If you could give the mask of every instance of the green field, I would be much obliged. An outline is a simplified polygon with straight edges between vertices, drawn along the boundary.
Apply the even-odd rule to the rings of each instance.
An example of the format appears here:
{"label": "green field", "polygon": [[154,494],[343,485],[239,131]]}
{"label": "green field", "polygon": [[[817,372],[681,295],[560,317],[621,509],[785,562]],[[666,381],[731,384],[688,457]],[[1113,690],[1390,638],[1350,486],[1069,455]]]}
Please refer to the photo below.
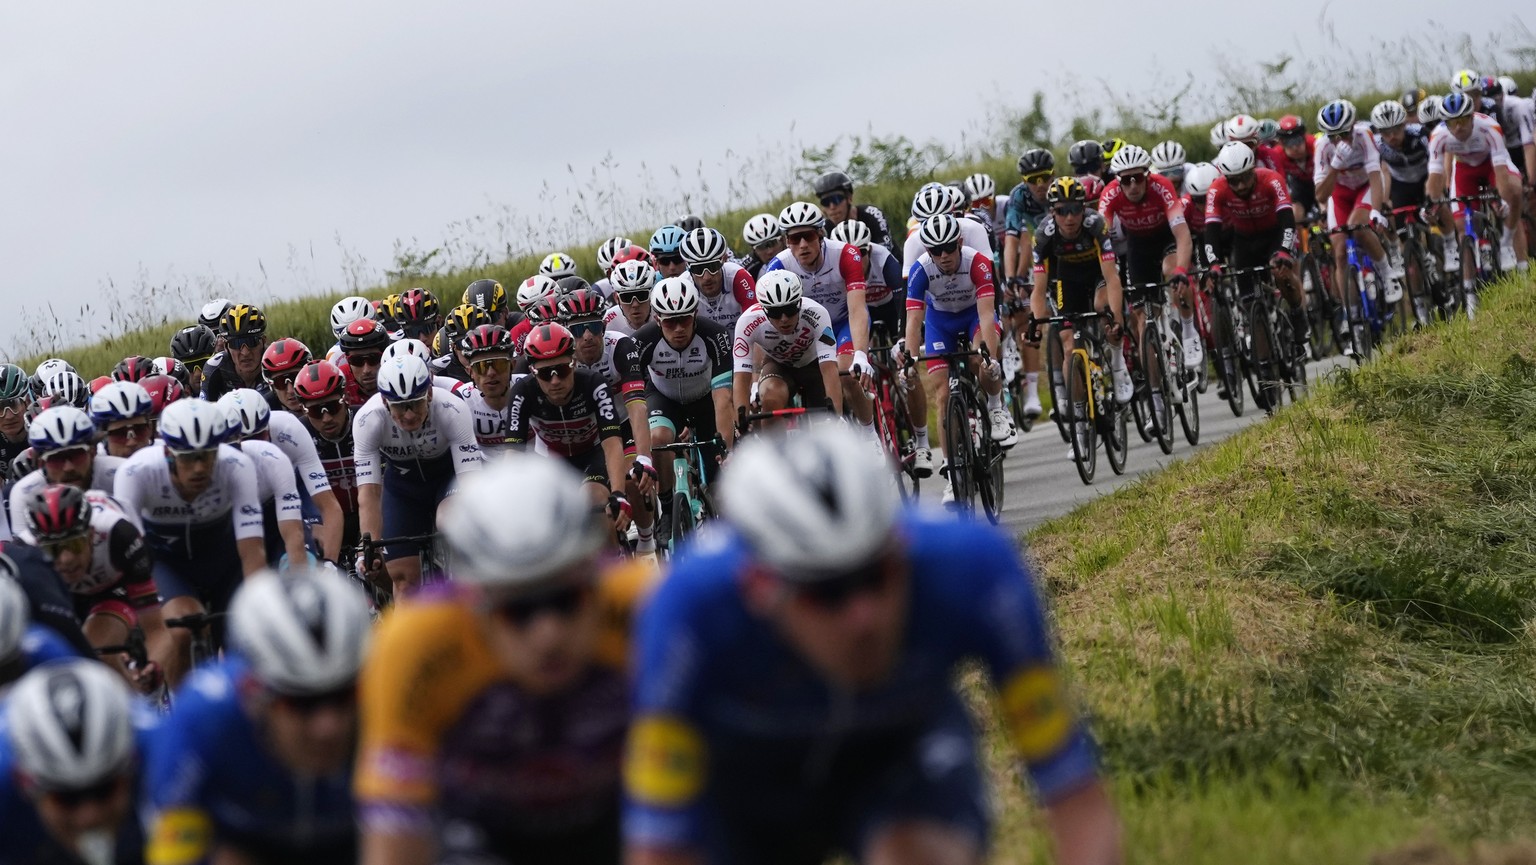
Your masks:
{"label": "green field", "polygon": [[[1132,861],[1179,863],[1367,862],[1371,854],[1430,838],[1461,854],[1475,841],[1503,843],[1531,833],[1536,782],[1536,512],[1536,287],[1529,279],[1498,285],[1477,317],[1409,336],[1373,364],[1336,373],[1310,399],[1194,457],[1039,527],[1026,540],[1055,605],[1062,640],[1115,781]],[[997,862],[1032,861],[1033,821],[994,730],[990,744],[1004,796]]]}

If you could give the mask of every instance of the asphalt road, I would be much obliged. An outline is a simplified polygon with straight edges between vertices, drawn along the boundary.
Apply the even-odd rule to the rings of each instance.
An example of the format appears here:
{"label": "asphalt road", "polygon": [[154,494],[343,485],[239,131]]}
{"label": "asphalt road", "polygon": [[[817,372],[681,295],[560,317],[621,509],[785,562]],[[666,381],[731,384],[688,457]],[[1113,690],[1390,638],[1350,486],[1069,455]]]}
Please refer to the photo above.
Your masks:
{"label": "asphalt road", "polygon": [[[1156,441],[1144,442],[1134,428],[1134,417],[1127,424],[1131,443],[1124,475],[1114,475],[1101,446],[1093,485],[1083,484],[1070,457],[1070,446],[1063,441],[1049,416],[1042,416],[1030,432],[1021,434],[1018,444],[1010,451],[1005,463],[1005,503],[1003,523],[1012,533],[1021,533],[1046,520],[1066,513],[1081,504],[1111,491],[1147,473],[1156,471],[1218,442],[1249,425],[1266,419],[1265,413],[1254,405],[1251,393],[1247,395],[1244,415],[1236,418],[1226,402],[1216,397],[1217,388],[1214,379],[1200,399],[1201,428],[1198,446],[1189,446],[1175,415],[1176,439],[1172,454],[1163,454]],[[921,496],[924,500],[939,500],[945,481],[936,473],[922,483]],[[1336,356],[1308,365],[1309,382],[1314,380],[1346,361]],[[935,448],[934,459],[936,468],[941,457]]]}

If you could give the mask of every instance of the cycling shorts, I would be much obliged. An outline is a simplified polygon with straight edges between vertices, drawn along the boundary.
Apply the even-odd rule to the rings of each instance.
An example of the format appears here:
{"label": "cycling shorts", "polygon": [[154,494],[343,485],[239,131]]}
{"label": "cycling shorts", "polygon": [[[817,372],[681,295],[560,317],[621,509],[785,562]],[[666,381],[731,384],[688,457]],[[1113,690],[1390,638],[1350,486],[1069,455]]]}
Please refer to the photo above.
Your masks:
{"label": "cycling shorts", "polygon": [[797,367],[785,364],[769,359],[764,362],[759,379],[776,378],[785,382],[788,387],[790,396],[798,395],[802,406],[809,408],[816,408],[826,404],[829,396],[826,392],[819,361]]}
{"label": "cycling shorts", "polygon": [[[1486,189],[1497,190],[1495,167],[1491,159],[1475,166],[1457,161],[1453,167],[1453,195],[1458,197],[1475,195]],[[1458,202],[1453,204],[1453,212],[1460,213],[1463,205]],[[1514,166],[1509,167],[1518,179],[1523,177]]]}
{"label": "cycling shorts", "polygon": [[[432,534],[436,529],[436,514],[438,505],[451,491],[454,478],[451,453],[429,460],[413,461],[405,466],[407,471],[403,472],[391,465],[384,468],[381,501],[381,506],[384,537],[416,536]],[[421,552],[421,545],[412,541],[386,545],[382,554],[383,560],[388,561],[416,556]]]}
{"label": "cycling shorts", "polygon": [[1242,268],[1268,265],[1271,257],[1280,249],[1284,236],[1284,230],[1278,225],[1254,234],[1234,234],[1232,238],[1230,261],[1232,268]]}
{"label": "cycling shorts", "polygon": [[1374,207],[1371,187],[1368,183],[1360,187],[1351,189],[1339,183],[1334,186],[1328,204],[1328,228],[1333,229],[1347,223],[1354,212],[1363,208],[1368,209]]}
{"label": "cycling shorts", "polygon": [[869,307],[872,334],[877,327],[883,329],[886,335],[896,335],[891,339],[898,338],[904,333],[905,319],[905,301],[893,294],[890,300],[882,304]]}
{"label": "cycling shorts", "polygon": [[167,601],[179,597],[189,597],[199,600],[208,611],[226,610],[230,598],[243,579],[244,572],[235,538],[232,518],[227,516],[214,522],[198,526],[146,526],[146,537],[154,554],[153,574],[162,599]]}
{"label": "cycling shorts", "polygon": [[1126,259],[1130,284],[1156,283],[1163,281],[1163,262],[1166,257],[1175,253],[1177,248],[1172,231],[1165,225],[1158,232],[1145,235],[1127,234],[1126,239],[1128,249]]}
{"label": "cycling shorts", "polygon": [[1317,207],[1315,184],[1309,177],[1305,179],[1289,174],[1287,176],[1289,193],[1293,203],[1299,205],[1303,212],[1309,212]]}
{"label": "cycling shorts", "polygon": [[[840,321],[832,323],[837,342],[837,355],[851,355],[854,351],[850,320],[846,317]],[[871,309],[870,315],[872,321],[874,313]]]}
{"label": "cycling shorts", "polygon": [[703,398],[685,405],[653,390],[647,393],[646,399],[650,429],[666,428],[672,430],[675,435],[684,428],[693,429],[693,441],[704,441],[712,438],[717,434],[713,390]]}
{"label": "cycling shorts", "polygon": [[943,369],[947,364],[939,355],[957,350],[967,339],[972,346],[977,344],[980,327],[979,312],[975,306],[961,312],[946,312],[927,307],[924,320],[925,336],[924,354],[928,358],[925,365],[929,371]]}
{"label": "cycling shorts", "polygon": [[763,766],[778,755],[777,742],[742,760],[738,772],[732,754],[721,755],[716,777],[724,779],[714,799],[720,830],[709,840],[708,862],[820,864],[839,851],[858,861],[879,832],[900,823],[935,823],[967,836],[983,851],[991,829],[985,777],[978,760],[976,735],[959,698],[952,698],[947,709],[924,729],[905,734],[889,733],[861,740],[849,739],[833,751],[817,781],[803,778],[804,755],[783,754],[777,769]]}
{"label": "cycling shorts", "polygon": [[1091,286],[1084,283],[1068,283],[1064,281],[1056,281],[1053,286],[1048,287],[1048,302],[1053,314],[1085,313],[1094,311],[1094,301],[1097,290],[1105,284],[1101,280]]}
{"label": "cycling shorts", "polygon": [[599,446],[581,454],[567,455],[560,456],[564,461],[583,476],[583,482],[599,484],[606,488],[610,487],[607,473],[606,456],[603,448]]}
{"label": "cycling shorts", "polygon": [[[1426,199],[1425,185],[1421,183],[1405,183],[1393,182],[1389,192],[1391,207],[1394,210],[1407,207],[1421,207]],[[1393,222],[1401,223],[1401,217],[1396,217]]]}

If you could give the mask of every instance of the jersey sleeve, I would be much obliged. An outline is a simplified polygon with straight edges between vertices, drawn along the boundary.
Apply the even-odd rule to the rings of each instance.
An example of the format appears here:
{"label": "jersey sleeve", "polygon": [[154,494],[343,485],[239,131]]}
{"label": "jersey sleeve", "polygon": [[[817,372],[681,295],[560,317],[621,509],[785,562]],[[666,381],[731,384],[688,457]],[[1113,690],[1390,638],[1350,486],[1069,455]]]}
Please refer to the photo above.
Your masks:
{"label": "jersey sleeve", "polygon": [[274,412],[273,419],[280,415],[293,419],[283,421],[280,428],[274,423],[271,439],[289,459],[303,481],[307,492],[314,497],[331,489],[328,475],[321,461],[313,439],[306,431],[302,423],[290,414]]}
{"label": "jersey sleeve", "polygon": [[780,270],[784,269],[782,260],[776,255],[766,263],[759,274],[776,270]]}
{"label": "jersey sleeve", "polygon": [[1446,139],[1449,133],[1443,124],[1436,127],[1429,137],[1427,170],[1430,175],[1440,176],[1445,174]]}
{"label": "jersey sleeve", "polygon": [[990,257],[981,252],[977,252],[972,261],[970,269],[970,277],[976,291],[976,298],[996,296],[993,263]]}
{"label": "jersey sleeve", "polygon": [[1356,139],[1361,142],[1361,147],[1364,165],[1364,169],[1369,173],[1380,171],[1380,152],[1373,135],[1368,130],[1356,135]]}
{"label": "jersey sleeve", "polygon": [[907,290],[906,309],[911,310],[923,310],[927,303],[926,294],[928,286],[928,278],[926,270],[922,265],[921,260],[913,264],[907,279]]}
{"label": "jersey sleeve", "polygon": [[263,515],[255,464],[249,457],[237,451],[232,451],[227,456],[221,453],[220,461],[228,460],[226,467],[231,499],[231,512],[236,540],[264,539]]}
{"label": "jersey sleeve", "polygon": [[732,355],[731,336],[723,327],[717,324],[704,336],[711,363],[711,389],[731,388],[732,383]]}
{"label": "jersey sleeve", "polygon": [[872,242],[880,245],[889,246],[892,238],[888,220],[881,209],[873,205],[862,205],[858,207],[863,216],[868,218],[862,220],[871,228]]}
{"label": "jersey sleeve", "polygon": [[733,373],[752,373],[755,368],[753,361],[752,342],[749,334],[769,324],[763,314],[757,308],[748,308],[738,318],[735,325],[733,337]]}
{"label": "jersey sleeve", "polygon": [[121,584],[126,594],[129,605],[135,609],[146,609],[159,603],[157,587],[153,577],[153,557],[147,542],[139,529],[125,517],[114,522],[108,537],[108,556],[112,567],[122,575]]}
{"label": "jersey sleeve", "polygon": [[1154,176],[1155,180],[1149,179],[1149,183],[1156,192],[1161,196],[1170,229],[1186,222],[1183,202],[1177,191],[1172,184],[1159,176]]}
{"label": "jersey sleeve", "polygon": [[613,363],[620,380],[620,389],[622,398],[626,404],[645,400],[645,384],[640,361],[640,352],[634,340],[626,336],[616,340],[613,352]]}
{"label": "jersey sleeve", "polygon": [[1276,200],[1275,209],[1277,213],[1289,212],[1292,208],[1292,203],[1289,193],[1287,184],[1281,174],[1270,172],[1264,177],[1264,181],[1270,188],[1272,193]]}
{"label": "jersey sleeve", "polygon": [[149,752],[143,762],[145,774],[143,784],[148,835],[144,861],[150,865],[193,865],[211,860],[216,847],[216,832],[205,801],[210,778],[209,761],[203,752],[218,748],[217,735],[233,720],[219,713],[218,702],[229,697],[235,685],[221,670],[210,668],[194,672],[177,697],[177,711],[166,717],[150,736]]}
{"label": "jersey sleeve", "polygon": [[851,244],[844,244],[838,263],[839,272],[845,284],[847,292],[866,291],[866,284],[863,270],[862,257],[857,248]]}
{"label": "jersey sleeve", "polygon": [[600,376],[593,375],[594,383],[592,395],[596,408],[599,438],[622,437],[622,419],[617,411],[613,400],[605,383]]}
{"label": "jersey sleeve", "polygon": [[474,429],[472,414],[462,400],[455,398],[435,403],[434,409],[442,417],[443,433],[447,438],[456,476],[483,469],[483,456]]}
{"label": "jersey sleeve", "polygon": [[1330,141],[1320,141],[1313,154],[1313,183],[1320,183],[1325,179],[1330,169],[1335,148]]}
{"label": "jersey sleeve", "polygon": [[1218,224],[1222,223],[1221,200],[1225,192],[1225,185],[1219,180],[1211,185],[1207,192],[1206,198],[1204,219],[1207,224]]}
{"label": "jersey sleeve", "polygon": [[353,446],[355,479],[358,485],[382,485],[382,466],[379,446],[385,420],[382,411],[375,410],[375,403],[371,401],[353,417]]}
{"label": "jersey sleeve", "polygon": [[264,449],[253,459],[258,460],[266,467],[262,470],[267,474],[273,493],[276,517],[279,522],[303,520],[302,499],[298,490],[293,464],[281,450],[275,447],[268,449]]}
{"label": "jersey sleeve", "polygon": [[530,419],[531,401],[530,391],[536,384],[523,384],[532,381],[531,377],[521,380],[513,385],[508,396],[507,421],[505,435],[507,444],[518,450],[524,449],[529,442],[531,429]]}
{"label": "jersey sleeve", "polygon": [[756,302],[755,291],[755,283],[751,275],[744,267],[735,271],[732,277],[732,293],[738,305],[744,309]]}
{"label": "jersey sleeve", "polygon": [[901,289],[905,284],[899,263],[895,255],[892,253],[885,256],[881,266],[881,273],[886,285],[893,291]]}

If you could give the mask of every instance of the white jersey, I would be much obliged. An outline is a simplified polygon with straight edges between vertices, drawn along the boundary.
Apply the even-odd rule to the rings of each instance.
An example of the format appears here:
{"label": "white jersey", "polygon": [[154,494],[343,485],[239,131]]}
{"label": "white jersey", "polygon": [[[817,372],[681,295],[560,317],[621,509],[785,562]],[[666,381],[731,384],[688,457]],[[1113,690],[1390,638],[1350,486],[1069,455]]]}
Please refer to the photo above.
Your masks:
{"label": "white jersey", "polygon": [[1506,148],[1511,150],[1536,143],[1536,103],[1530,98],[1505,96],[1502,114],[1503,120],[1501,124],[1505,137]]}
{"label": "white jersey", "polygon": [[[985,226],[973,219],[956,219],[961,229],[961,238],[962,246],[990,252],[992,245],[991,237]],[[907,237],[904,245],[902,273],[910,274],[913,267],[926,252],[926,248],[922,245],[917,228],[915,225]]]}
{"label": "white jersey", "polygon": [[312,498],[331,489],[328,475],[321,461],[313,439],[308,430],[297,416],[287,411],[275,410],[271,412],[269,431],[270,442],[277,446],[290,462],[299,480]]}
{"label": "white jersey", "polygon": [[[734,262],[725,262],[721,271],[722,286],[720,292],[711,298],[700,291],[699,315],[714,321],[730,332],[743,311],[755,301],[755,286],[749,272]],[[683,278],[696,285],[691,274],[685,273]]]}
{"label": "white jersey", "polygon": [[470,409],[475,437],[483,453],[487,456],[512,449],[507,440],[510,427],[510,388],[527,374],[511,374],[509,382],[509,394],[506,404],[500,410],[490,406],[481,392],[472,385],[460,389],[458,395]]}
{"label": "white jersey", "polygon": [[866,278],[866,304],[871,308],[884,305],[894,298],[896,289],[901,286],[886,285],[885,265],[894,258],[894,253],[881,244],[872,244],[869,259],[870,264]]}
{"label": "white jersey", "polygon": [[733,372],[750,373],[754,371],[753,346],[762,348],[767,357],[783,365],[801,367],[825,361],[837,362],[836,337],[832,328],[830,317],[824,307],[809,298],[802,298],[798,323],[790,333],[781,333],[758,303],[748,308],[736,323],[733,348]]}
{"label": "white jersey", "polygon": [[619,307],[615,305],[608,308],[604,313],[603,320],[605,331],[615,331],[624,335],[632,337],[637,328],[631,325],[625,317]]}
{"label": "white jersey", "polygon": [[263,503],[272,502],[279,522],[288,521],[303,521],[302,505],[296,482],[293,464],[279,447],[269,442],[250,440],[239,443],[238,447],[252,462],[256,470],[258,496]]}
{"label": "white jersey", "polygon": [[1369,184],[1369,175],[1380,171],[1379,153],[1370,124],[1362,121],[1355,124],[1348,140],[1335,144],[1328,136],[1321,136],[1315,147],[1313,173],[1315,183],[1321,183],[1330,169],[1337,172],[1337,184],[1348,189],[1358,189]]}
{"label": "white jersey", "polygon": [[1471,166],[1479,166],[1491,160],[1494,166],[1511,167],[1502,129],[1494,119],[1484,114],[1473,114],[1473,126],[1467,140],[1458,139],[1444,123],[1437,126],[1429,139],[1429,175],[1443,175],[1445,171],[1445,158],[1448,153],[1458,162]]}
{"label": "white jersey", "polygon": [[591,288],[599,292],[605,298],[612,300],[614,289],[611,279],[606,276],[591,284]]}
{"label": "white jersey", "polygon": [[[402,430],[390,416],[381,394],[375,394],[355,415],[353,425],[355,470],[358,484],[383,484],[385,466],[415,481],[440,481],[460,474],[479,470],[482,466],[482,456],[475,434],[471,411],[465,402],[443,388],[429,388],[431,403],[429,417],[420,429],[409,432]],[[429,464],[446,461],[442,467]]]}
{"label": "white jersey", "polygon": [[819,302],[838,323],[848,319],[848,293],[855,290],[863,291],[866,286],[861,255],[855,246],[823,238],[819,268],[813,273],[803,267],[790,249],[780,252],[764,269],[760,276],[774,269],[785,269],[800,278],[804,297]]}
{"label": "white jersey", "polygon": [[114,496],[128,513],[137,515],[147,532],[179,533],[188,529],[211,526],[227,518],[232,519],[236,540],[264,538],[262,511],[256,469],[251,459],[238,449],[222,444],[218,449],[212,481],[207,489],[190,503],[176,491],[163,447],[154,446],[142,449],[129,458],[118,474]]}
{"label": "white jersey", "polygon": [[[12,488],[8,502],[8,515],[11,527],[18,535],[27,524],[26,515],[26,502],[35,493],[45,488],[48,484],[43,468],[39,467],[15,483]],[[114,492],[116,475],[128,460],[124,458],[95,454],[91,480],[87,489],[103,491],[110,495]]]}
{"label": "white jersey", "polygon": [[[119,523],[127,522],[141,538],[134,543],[143,544],[142,531],[136,517],[127,513],[117,501],[105,492],[93,489],[85,492],[84,497],[91,507],[91,520],[89,534],[92,552],[91,561],[83,577],[67,586],[73,594],[90,595],[114,585],[122,579],[123,574],[113,562],[111,554],[111,538]],[[36,543],[33,533],[23,524],[16,535],[19,539],[30,544]],[[139,552],[131,547],[123,552],[129,556]]]}

